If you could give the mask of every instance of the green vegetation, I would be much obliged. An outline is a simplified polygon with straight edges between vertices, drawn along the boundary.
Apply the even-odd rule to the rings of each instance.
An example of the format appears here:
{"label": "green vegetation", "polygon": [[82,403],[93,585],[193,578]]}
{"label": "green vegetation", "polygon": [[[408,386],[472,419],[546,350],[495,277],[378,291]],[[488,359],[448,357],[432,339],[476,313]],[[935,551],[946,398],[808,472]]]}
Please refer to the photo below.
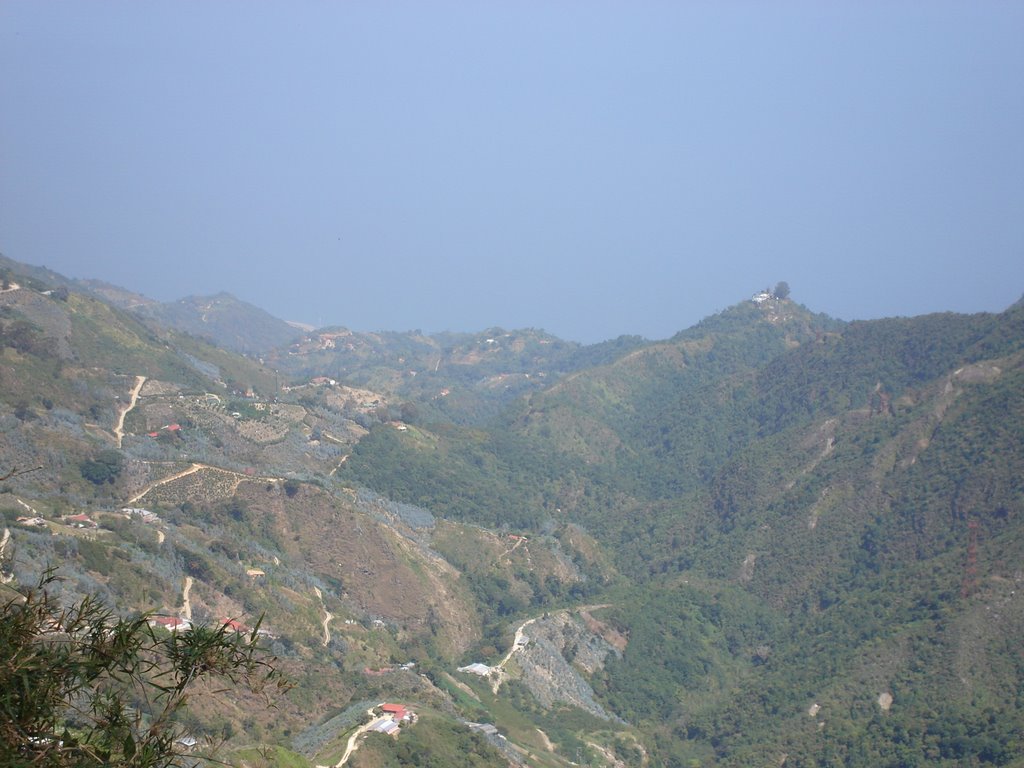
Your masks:
{"label": "green vegetation", "polygon": [[366,742],[349,762],[355,768],[364,768],[368,766],[379,766],[383,768],[503,768],[508,765],[508,760],[481,735],[469,730],[466,726],[426,713],[416,723],[403,728],[400,737],[396,740],[382,734],[372,734],[368,736]]}
{"label": "green vegetation", "polygon": [[[662,342],[625,338],[587,348],[532,330],[453,334],[335,332],[264,353],[298,387],[285,391],[275,371],[193,336],[124,313],[51,274],[29,281],[13,266],[9,277],[27,288],[0,299],[0,463],[48,469],[5,478],[0,501],[9,534],[0,565],[4,579],[27,585],[48,562],[63,562],[62,605],[90,596],[122,610],[248,623],[266,614],[270,645],[298,683],[271,716],[235,693],[220,708],[196,706],[182,722],[197,733],[225,735],[248,764],[334,760],[371,703],[403,700],[425,715],[395,741],[371,735],[352,765],[502,765],[493,748],[513,744],[535,768],[576,764],[646,766],[874,765],[1012,766],[1022,752],[1023,529],[1024,306],[996,315],[940,315],[843,324],[795,305],[780,282],[763,303],[744,302]],[[463,663],[503,659],[517,627],[532,618],[497,696],[485,680],[453,671]],[[126,421],[121,450],[110,448],[118,407],[140,374],[149,379]],[[483,742],[459,721],[494,722],[509,741]],[[83,511],[101,528],[64,526],[60,517]],[[70,287],[65,298],[38,293],[44,284]],[[121,506],[142,507],[154,515],[117,516]],[[154,439],[143,436],[164,424],[182,427]]]}
{"label": "green vegetation", "polygon": [[277,678],[277,673],[251,641],[225,628],[198,627],[160,639],[147,627],[147,617],[122,620],[91,597],[66,608],[55,602],[46,591],[53,578],[49,576],[23,596],[4,588],[0,632],[0,761],[7,766],[138,766],[168,766],[186,763],[178,740],[184,733],[177,721],[183,716],[188,694],[207,677],[260,688]]}
{"label": "green vegetation", "polygon": [[97,485],[114,482],[120,474],[123,467],[123,460],[121,454],[115,450],[105,450],[100,452],[93,458],[83,462],[80,466],[82,477]]}
{"label": "green vegetation", "polygon": [[[610,615],[631,639],[625,655],[590,680],[609,708],[655,734],[662,759],[753,765],[769,744],[800,766],[827,745],[836,759],[849,766],[973,760],[1003,766],[1015,753],[1022,709],[1017,693],[1022,670],[1001,661],[1006,639],[1024,625],[1021,609],[1003,604],[1004,625],[967,632],[970,604],[958,603],[972,522],[976,536],[1004,554],[977,567],[997,584],[1017,578],[1009,564],[1021,556],[1013,511],[1023,506],[1019,437],[1024,418],[1021,311],[968,317],[943,315],[838,326],[796,314],[793,326],[761,324],[756,308],[743,305],[622,363],[579,375],[510,409],[501,423],[470,433],[437,428],[428,440],[381,430],[360,443],[344,471],[361,482],[444,515],[496,526],[506,521],[534,530],[569,519],[581,522],[616,556],[616,565],[643,585]],[[962,683],[931,671],[965,655],[1003,669],[1003,677],[971,672],[973,696],[950,696]],[[481,598],[498,613],[514,604],[515,592],[494,575],[478,582]],[[820,730],[806,712],[817,697],[829,704],[828,722]],[[979,574],[976,588],[988,604],[998,599]],[[888,688],[897,702],[883,711],[875,699]],[[802,345],[788,350],[795,329],[804,329]]]}

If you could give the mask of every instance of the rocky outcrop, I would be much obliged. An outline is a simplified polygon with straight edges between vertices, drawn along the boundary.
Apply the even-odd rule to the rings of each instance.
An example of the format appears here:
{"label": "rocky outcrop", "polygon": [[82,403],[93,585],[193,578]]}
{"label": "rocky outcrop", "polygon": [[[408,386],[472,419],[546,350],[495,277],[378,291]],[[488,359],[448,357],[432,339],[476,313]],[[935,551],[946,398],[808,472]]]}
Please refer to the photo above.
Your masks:
{"label": "rocky outcrop", "polygon": [[592,689],[579,670],[590,673],[602,667],[608,654],[620,654],[611,644],[588,629],[580,619],[567,613],[559,613],[536,620],[527,630],[528,643],[517,657],[522,681],[540,703],[547,708],[559,703],[575,706],[603,719],[618,720],[610,714],[597,702]]}

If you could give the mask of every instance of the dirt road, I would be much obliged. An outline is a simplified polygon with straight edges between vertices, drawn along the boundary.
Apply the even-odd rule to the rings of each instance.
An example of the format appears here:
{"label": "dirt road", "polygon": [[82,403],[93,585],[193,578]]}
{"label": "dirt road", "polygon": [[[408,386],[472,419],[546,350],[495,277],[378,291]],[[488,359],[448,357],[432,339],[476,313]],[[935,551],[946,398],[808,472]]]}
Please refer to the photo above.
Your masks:
{"label": "dirt road", "polygon": [[497,673],[494,681],[492,684],[492,693],[497,694],[503,681],[507,676],[504,671],[504,668],[513,655],[527,645],[528,639],[524,634],[526,627],[538,620],[539,617],[535,617],[526,621],[515,630],[514,640],[512,646],[506,655],[494,669]]}
{"label": "dirt road", "polygon": [[[374,715],[374,709],[377,707],[372,707],[367,710],[367,714],[371,717],[370,721],[360,726],[349,738],[347,743],[345,752],[338,763],[332,768],[342,768],[347,762],[353,753],[358,747],[358,742],[359,738],[372,728],[388,718]],[[331,768],[328,766],[317,766],[317,768]],[[376,706],[381,706],[383,702],[382,703]]]}
{"label": "dirt road", "polygon": [[[496,673],[492,686],[492,692],[496,695],[507,675],[504,671],[505,666],[516,652],[525,648],[528,642],[525,632],[527,627],[543,616],[538,616],[525,621],[516,629],[512,646],[500,663],[493,669]],[[609,607],[612,604],[596,604],[563,609],[550,615],[556,615],[574,613],[582,613]]]}
{"label": "dirt road", "polygon": [[135,384],[131,392],[130,402],[124,407],[119,410],[118,421],[114,429],[114,433],[116,438],[118,448],[121,448],[124,434],[123,429],[125,417],[136,405],[141,389],[146,380],[146,376],[137,375]]}
{"label": "dirt road", "polygon": [[127,500],[126,504],[130,505],[140,500],[157,487],[174,481],[204,469],[208,469],[234,476],[235,480],[232,489],[233,494],[243,481],[281,482],[283,478],[275,477],[248,475],[211,465],[193,462],[187,469],[148,484],[139,493]]}
{"label": "dirt road", "polygon": [[130,505],[142,498],[156,487],[173,481],[194,473],[206,467],[206,465],[196,463],[192,463],[189,468],[167,477],[153,482],[147,485],[141,492],[129,499],[126,503]]}
{"label": "dirt road", "polygon": [[328,612],[324,603],[320,588],[314,587],[314,590],[320,602],[324,614],[323,627],[324,638],[322,643],[324,647],[329,645],[331,638],[329,630],[329,622],[333,619],[333,615]]}
{"label": "dirt road", "polygon": [[192,618],[192,610],[189,595],[193,582],[193,578],[190,576],[186,576],[183,589],[183,598],[182,617],[191,622]]}

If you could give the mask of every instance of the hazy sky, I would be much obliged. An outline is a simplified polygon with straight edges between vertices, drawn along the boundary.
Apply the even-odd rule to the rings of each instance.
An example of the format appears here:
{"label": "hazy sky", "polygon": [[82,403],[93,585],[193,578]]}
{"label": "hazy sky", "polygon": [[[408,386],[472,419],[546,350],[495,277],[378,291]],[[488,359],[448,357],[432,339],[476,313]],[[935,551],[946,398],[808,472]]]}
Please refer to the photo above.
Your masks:
{"label": "hazy sky", "polygon": [[283,318],[360,329],[479,330],[489,326],[540,327],[567,338],[593,342],[628,332],[661,339],[784,278],[798,302],[846,319],[947,310],[1002,310],[1024,292],[1024,3],[1016,2],[239,2],[50,2],[0,0],[0,252],[77,277],[97,277],[163,300],[227,290]]}

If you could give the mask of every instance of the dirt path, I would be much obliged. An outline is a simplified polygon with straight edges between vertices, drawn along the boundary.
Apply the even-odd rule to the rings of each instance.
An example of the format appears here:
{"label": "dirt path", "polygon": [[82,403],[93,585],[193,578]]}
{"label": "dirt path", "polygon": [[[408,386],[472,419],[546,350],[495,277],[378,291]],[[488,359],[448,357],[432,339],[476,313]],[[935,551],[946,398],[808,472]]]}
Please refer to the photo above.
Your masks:
{"label": "dirt path", "polygon": [[535,728],[536,732],[540,735],[545,747],[548,752],[554,752],[555,750],[554,744],[550,740],[548,736],[544,731],[539,728]]}
{"label": "dirt path", "polygon": [[121,448],[124,434],[123,430],[124,422],[127,413],[135,407],[142,387],[146,380],[146,376],[137,375],[135,384],[131,392],[130,402],[124,407],[119,410],[118,421],[114,429],[118,449]]}
{"label": "dirt path", "polygon": [[40,516],[39,512],[31,506],[19,498],[15,497],[15,501],[21,506],[35,516],[38,517]]}
{"label": "dirt path", "polygon": [[[347,743],[345,752],[340,760],[333,768],[342,768],[347,762],[358,746],[358,740],[362,736],[369,730],[387,718],[374,716],[374,707],[367,709],[367,714],[371,717],[370,721],[360,726],[350,737]],[[319,765],[318,768],[328,768]]]}
{"label": "dirt path", "polygon": [[190,576],[186,576],[183,589],[183,596],[182,617],[191,622],[192,618],[192,609],[189,595],[193,584],[193,578]]}
{"label": "dirt path", "polygon": [[340,460],[339,463],[329,474],[329,476],[334,476],[337,471],[343,466],[349,457],[349,454],[345,454]]}
{"label": "dirt path", "polygon": [[613,768],[625,768],[625,763],[617,759],[615,753],[606,747],[600,745],[592,741],[587,741],[586,744],[601,754],[605,760],[607,765],[613,766]]}
{"label": "dirt path", "polygon": [[[516,629],[512,646],[508,652],[498,665],[492,669],[496,674],[492,686],[492,693],[497,694],[507,675],[503,669],[515,653],[526,647],[528,639],[525,635],[526,628],[542,617],[534,617],[524,622]],[[563,609],[550,615],[557,615],[573,613],[580,614],[603,608],[611,607],[611,604],[595,604]]]}
{"label": "dirt path", "polygon": [[496,564],[500,564],[502,560],[509,557],[521,546],[526,543],[526,537],[519,537],[512,546],[508,549],[497,559]]}
{"label": "dirt path", "polygon": [[204,468],[209,468],[205,465],[197,463],[192,463],[190,467],[177,473],[153,482],[147,485],[141,492],[129,499],[126,503],[131,504],[139,500],[155,488],[194,473]]}
{"label": "dirt path", "polygon": [[232,475],[236,478],[232,488],[233,494],[242,482],[253,481],[280,482],[282,478],[252,476],[210,465],[194,462],[186,469],[179,472],[146,485],[142,491],[127,500],[126,504],[131,504],[137,502],[157,487],[189,475],[204,469],[208,469]]}
{"label": "dirt path", "polygon": [[528,640],[525,636],[524,631],[531,624],[537,621],[539,617],[535,617],[526,621],[515,630],[514,640],[512,646],[506,655],[494,669],[497,673],[494,681],[492,684],[492,691],[496,696],[502,683],[507,676],[504,671],[504,668],[513,655],[524,647]]}
{"label": "dirt path", "polygon": [[324,603],[320,588],[314,587],[314,590],[321,603],[321,606],[324,614],[323,627],[324,638],[322,643],[324,647],[329,645],[331,638],[329,630],[329,622],[333,619],[333,615],[328,612]]}

